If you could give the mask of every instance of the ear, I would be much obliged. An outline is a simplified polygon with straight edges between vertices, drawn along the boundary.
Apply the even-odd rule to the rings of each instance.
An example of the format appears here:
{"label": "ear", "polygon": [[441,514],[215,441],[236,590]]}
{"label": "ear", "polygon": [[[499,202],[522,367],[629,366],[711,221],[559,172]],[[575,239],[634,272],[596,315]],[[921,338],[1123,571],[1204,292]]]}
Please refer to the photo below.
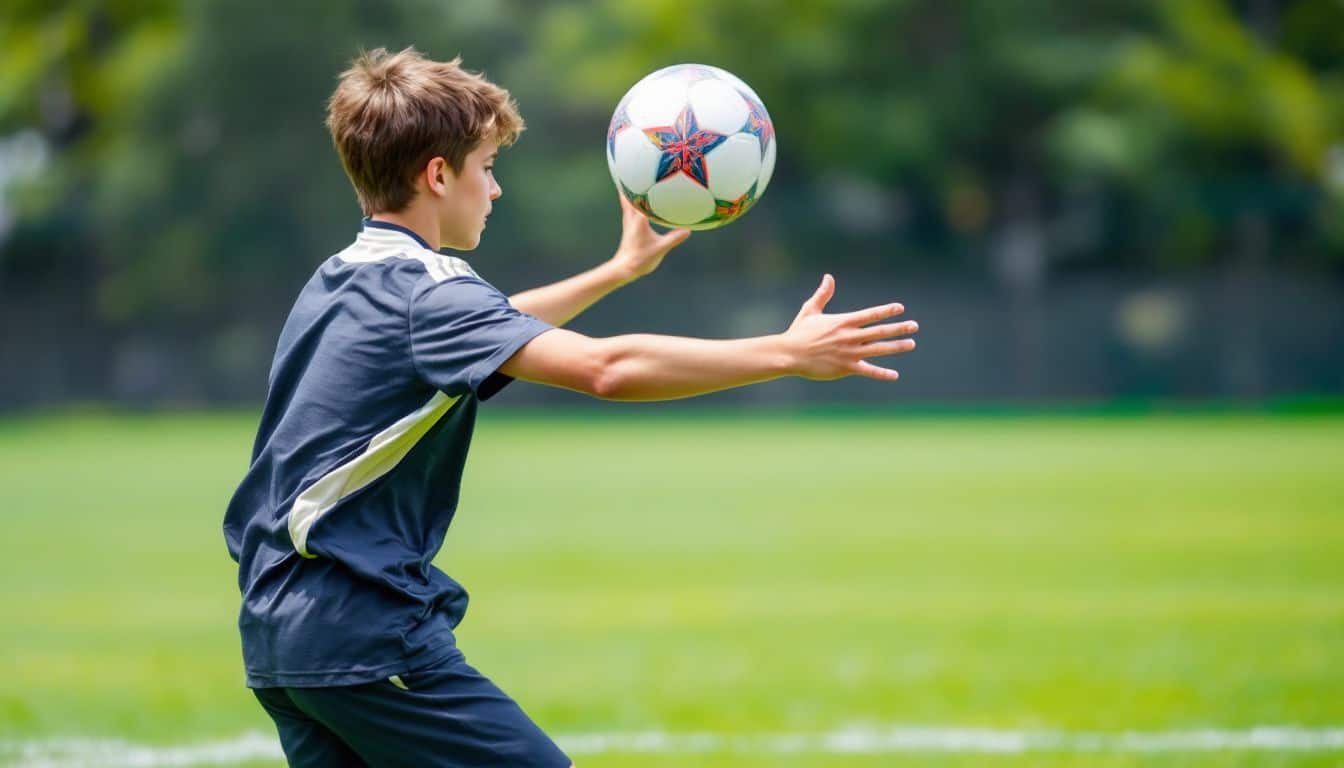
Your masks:
{"label": "ear", "polygon": [[429,191],[436,196],[444,196],[448,194],[454,176],[444,157],[437,156],[430,159],[423,172],[423,177]]}

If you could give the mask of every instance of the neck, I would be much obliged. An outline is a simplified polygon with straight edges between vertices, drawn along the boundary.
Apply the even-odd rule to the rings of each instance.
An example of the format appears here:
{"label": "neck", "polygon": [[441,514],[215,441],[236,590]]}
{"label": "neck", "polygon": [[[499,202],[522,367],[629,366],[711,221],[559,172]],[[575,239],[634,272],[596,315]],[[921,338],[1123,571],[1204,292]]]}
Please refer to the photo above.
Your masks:
{"label": "neck", "polygon": [[432,211],[425,210],[413,205],[397,212],[383,212],[370,215],[369,219],[375,221],[381,221],[401,226],[411,230],[419,236],[435,250],[441,249],[440,230],[438,222]]}

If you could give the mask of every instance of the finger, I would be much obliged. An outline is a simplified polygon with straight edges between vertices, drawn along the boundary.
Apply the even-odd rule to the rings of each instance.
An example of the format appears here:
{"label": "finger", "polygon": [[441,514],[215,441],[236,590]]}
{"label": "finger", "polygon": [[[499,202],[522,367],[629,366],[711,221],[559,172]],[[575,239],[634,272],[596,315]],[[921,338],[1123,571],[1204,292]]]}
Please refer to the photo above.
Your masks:
{"label": "finger", "polygon": [[856,374],[875,379],[887,381],[896,381],[899,377],[899,373],[893,369],[883,368],[864,361],[859,361],[853,369]]}
{"label": "finger", "polygon": [[906,322],[875,325],[863,328],[856,332],[856,339],[860,342],[871,342],[893,337],[909,335],[918,332],[918,323],[914,321],[904,321]]}
{"label": "finger", "polygon": [[862,326],[896,316],[904,312],[904,306],[898,303],[893,303],[868,308],[839,315],[840,319],[847,324]]}
{"label": "finger", "polygon": [[660,237],[660,248],[670,249],[684,242],[691,234],[691,230],[687,229],[674,229],[665,234]]}
{"label": "finger", "polygon": [[628,218],[632,216],[638,216],[642,217],[643,215],[629,200],[622,191],[618,187],[617,193],[624,217]]}
{"label": "finger", "polygon": [[805,313],[820,313],[825,307],[833,296],[835,291],[835,281],[831,274],[825,274],[816,292],[802,306]]}
{"label": "finger", "polygon": [[899,354],[913,350],[916,345],[915,339],[899,339],[901,340],[883,341],[864,345],[859,349],[864,357],[876,357]]}

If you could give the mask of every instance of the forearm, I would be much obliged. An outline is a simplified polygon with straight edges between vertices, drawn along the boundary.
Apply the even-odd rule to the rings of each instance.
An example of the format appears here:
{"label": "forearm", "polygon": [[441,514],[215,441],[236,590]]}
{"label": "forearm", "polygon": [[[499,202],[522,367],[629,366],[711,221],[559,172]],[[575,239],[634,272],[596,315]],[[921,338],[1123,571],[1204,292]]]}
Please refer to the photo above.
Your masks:
{"label": "forearm", "polygon": [[614,261],[607,261],[599,266],[559,282],[521,292],[510,297],[510,303],[519,310],[539,318],[555,326],[563,325],[608,294],[631,281],[632,277]]}
{"label": "forearm", "polygon": [[602,363],[595,394],[606,399],[629,401],[664,400],[683,398],[775,379],[791,374],[795,355],[782,335],[728,340],[713,340],[657,335],[633,334],[597,340],[601,349]]}
{"label": "forearm", "polygon": [[595,338],[563,329],[553,329],[534,337],[498,369],[513,378],[569,389],[612,400],[662,400],[684,398],[793,375],[812,380],[829,380],[857,374],[884,381],[896,381],[897,371],[872,364],[866,359],[900,354],[914,349],[914,339],[902,338],[919,330],[915,322],[882,323],[904,312],[904,306],[893,303],[840,314],[826,314],[822,311],[834,293],[834,279],[827,274],[813,297],[805,302],[789,328],[782,334],[745,339],[717,340],[642,334]]}

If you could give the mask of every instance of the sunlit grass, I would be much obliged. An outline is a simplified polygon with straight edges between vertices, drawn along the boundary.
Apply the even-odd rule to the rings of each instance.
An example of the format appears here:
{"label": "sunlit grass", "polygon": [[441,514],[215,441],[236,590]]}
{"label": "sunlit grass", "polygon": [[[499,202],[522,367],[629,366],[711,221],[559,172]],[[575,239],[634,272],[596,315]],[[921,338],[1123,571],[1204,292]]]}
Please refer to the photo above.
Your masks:
{"label": "sunlit grass", "polygon": [[[1344,418],[1222,417],[907,419],[499,418],[486,411],[478,428],[460,509],[438,564],[469,588],[474,602],[458,638],[469,659],[508,690],[549,731],[812,732],[857,723],[1106,731],[1344,722]],[[171,744],[226,737],[271,725],[243,685],[237,638],[235,573],[219,531],[224,506],[246,463],[254,421],[250,415],[38,418],[0,423],[0,737],[101,736]],[[1332,764],[1328,754],[979,756],[695,755],[696,765],[1131,765]],[[630,765],[629,756],[589,755],[583,766]],[[687,756],[640,756],[640,766],[683,765]]]}

